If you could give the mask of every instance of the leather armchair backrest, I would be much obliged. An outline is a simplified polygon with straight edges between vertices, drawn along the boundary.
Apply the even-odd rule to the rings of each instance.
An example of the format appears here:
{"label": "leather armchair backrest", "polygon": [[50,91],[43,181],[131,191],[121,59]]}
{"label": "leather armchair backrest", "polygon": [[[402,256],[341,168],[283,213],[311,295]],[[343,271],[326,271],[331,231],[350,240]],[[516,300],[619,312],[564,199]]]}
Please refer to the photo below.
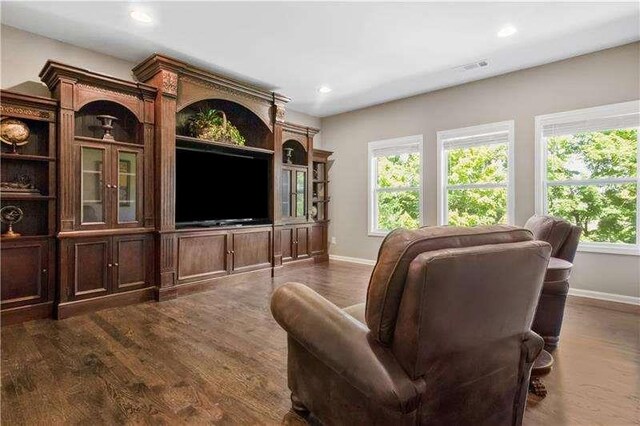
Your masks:
{"label": "leather armchair backrest", "polygon": [[[465,410],[487,409],[487,413],[474,413],[475,417],[488,419],[501,409],[506,416],[512,408],[518,389],[516,384],[522,375],[525,337],[530,330],[551,251],[550,245],[542,241],[526,241],[521,242],[431,251],[417,255],[409,265],[391,349],[399,363],[412,379],[423,378],[427,395],[422,396],[424,415],[453,416],[440,424],[459,424],[454,415]],[[459,418],[472,418],[465,415]]]}
{"label": "leather armchair backrest", "polygon": [[552,251],[551,256],[565,260],[569,262],[573,262],[578,245],[582,229],[561,218],[549,216],[542,216],[534,215],[526,221],[525,228],[531,231],[535,239],[548,242],[552,247]]}
{"label": "leather armchair backrest", "polygon": [[403,293],[409,265],[416,257],[422,253],[437,250],[470,247],[491,244],[498,244],[531,241],[533,237],[530,231],[521,228],[502,225],[469,228],[463,227],[426,227],[415,230],[397,229],[388,234],[380,248],[377,261],[370,279],[367,295],[365,316],[366,322],[374,338],[383,344],[388,345],[392,343],[400,303]]}

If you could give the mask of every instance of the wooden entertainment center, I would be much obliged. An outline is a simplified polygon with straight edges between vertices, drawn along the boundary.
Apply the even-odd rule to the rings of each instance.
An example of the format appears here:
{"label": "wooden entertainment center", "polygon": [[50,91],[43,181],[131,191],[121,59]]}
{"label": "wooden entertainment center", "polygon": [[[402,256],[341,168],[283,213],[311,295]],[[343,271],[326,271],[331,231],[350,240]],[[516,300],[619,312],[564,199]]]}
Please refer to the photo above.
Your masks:
{"label": "wooden entertainment center", "polygon": [[[127,81],[49,60],[39,76],[51,91],[53,100],[1,91],[2,117],[23,120],[31,131],[29,143],[15,155],[6,144],[2,144],[2,182],[10,181],[16,172],[31,174],[40,193],[32,196],[2,193],[2,205],[21,205],[25,219],[14,227],[22,236],[2,239],[2,319],[4,324],[53,316],[60,319],[94,310],[154,299],[160,301],[232,282],[272,276],[291,266],[328,260],[329,188],[329,152],[313,148],[313,137],[319,130],[285,122],[285,107],[288,97],[203,70],[178,60],[154,54],[132,70],[139,82]],[[236,157],[260,158],[268,163],[268,221],[248,225],[184,226],[176,223],[176,149],[199,148]],[[236,126],[246,141],[244,146],[195,138],[184,131],[186,121],[203,108],[219,109]],[[228,185],[234,174],[223,180],[202,183],[202,203],[224,204],[225,200],[207,195],[207,185]]]}

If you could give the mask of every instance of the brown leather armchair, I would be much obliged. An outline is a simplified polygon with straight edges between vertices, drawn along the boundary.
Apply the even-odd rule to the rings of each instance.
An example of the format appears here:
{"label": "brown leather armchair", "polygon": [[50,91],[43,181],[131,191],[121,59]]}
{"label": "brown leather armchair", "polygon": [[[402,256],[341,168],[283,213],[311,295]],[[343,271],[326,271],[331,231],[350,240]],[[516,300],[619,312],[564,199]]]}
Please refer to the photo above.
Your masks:
{"label": "brown leather armchair", "polygon": [[288,379],[293,409],[301,415],[309,414],[326,425],[410,425],[425,424],[448,425],[520,425],[523,415],[531,366],[543,347],[543,340],[530,329],[551,249],[548,243],[534,240],[528,230],[506,226],[472,228],[432,227],[412,231],[400,229],[392,232],[384,239],[369,285],[366,303],[342,310],[304,285],[296,283],[285,284],[273,293],[271,308],[275,319],[288,332]]}
{"label": "brown leather armchair", "polygon": [[558,346],[567,295],[569,290],[569,280],[581,233],[581,229],[565,220],[555,217],[534,215],[525,223],[525,228],[531,231],[535,239],[548,242],[552,248],[551,256],[542,291],[532,326],[532,330],[541,336],[545,342],[545,349],[550,352],[554,351]]}

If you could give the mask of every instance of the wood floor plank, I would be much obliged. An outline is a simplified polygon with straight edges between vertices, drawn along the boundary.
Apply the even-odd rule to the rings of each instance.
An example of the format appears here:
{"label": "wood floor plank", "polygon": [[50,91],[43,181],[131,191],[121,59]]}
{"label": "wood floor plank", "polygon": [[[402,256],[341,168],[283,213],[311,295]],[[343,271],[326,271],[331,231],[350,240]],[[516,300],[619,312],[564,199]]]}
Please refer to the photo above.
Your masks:
{"label": "wood floor plank", "polygon": [[[259,282],[246,282],[216,287],[209,291],[161,303],[152,302],[112,309],[60,321],[43,320],[2,328],[1,369],[1,420],[3,425],[62,424],[203,424],[236,425],[281,424],[290,406],[286,377],[286,335],[272,318],[269,306],[272,290],[289,281],[303,282],[340,307],[364,301],[371,267],[333,261],[288,271],[276,278]],[[638,315],[579,304],[568,304],[554,371],[544,379],[550,395],[542,401],[530,396],[524,425],[640,425],[640,349]],[[294,417],[287,415],[286,424],[302,424]]]}

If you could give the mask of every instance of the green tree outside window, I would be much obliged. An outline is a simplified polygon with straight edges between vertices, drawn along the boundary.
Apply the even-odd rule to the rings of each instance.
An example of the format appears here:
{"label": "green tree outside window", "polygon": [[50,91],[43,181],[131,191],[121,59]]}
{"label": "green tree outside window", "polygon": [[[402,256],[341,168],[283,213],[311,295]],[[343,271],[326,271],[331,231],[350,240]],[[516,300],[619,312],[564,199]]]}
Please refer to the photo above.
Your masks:
{"label": "green tree outside window", "polygon": [[399,227],[408,228],[418,228],[420,224],[420,153],[407,153],[396,155],[383,156],[375,158],[376,175],[377,179],[375,192],[377,211],[377,217],[376,230],[392,230]]}
{"label": "green tree outside window", "polygon": [[571,135],[549,137],[546,141],[547,147],[546,173],[547,181],[546,201],[548,214],[561,217],[583,228],[582,241],[608,243],[637,244],[637,203],[638,191],[637,172],[638,150],[638,129],[617,129],[604,131],[584,132]]}

